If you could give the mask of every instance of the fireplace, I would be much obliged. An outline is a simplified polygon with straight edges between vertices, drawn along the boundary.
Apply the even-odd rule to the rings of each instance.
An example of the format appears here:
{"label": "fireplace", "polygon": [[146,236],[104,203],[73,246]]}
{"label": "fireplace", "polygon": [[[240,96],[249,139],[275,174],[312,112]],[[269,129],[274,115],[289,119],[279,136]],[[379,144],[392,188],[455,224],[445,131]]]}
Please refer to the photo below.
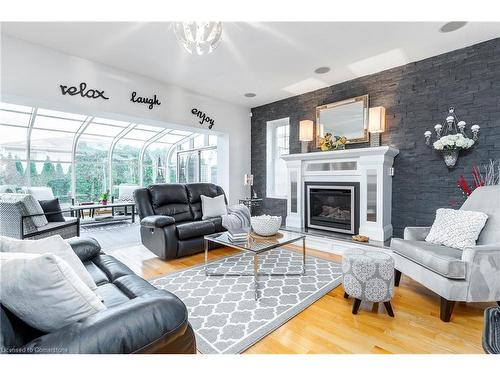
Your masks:
{"label": "fireplace", "polygon": [[[392,237],[391,211],[393,167],[394,158],[400,150],[387,146],[378,147],[365,147],[342,150],[282,155],[282,159],[286,161],[288,186],[287,191],[288,198],[287,207],[286,226],[299,229],[314,228],[310,225],[320,225],[322,230],[345,230],[344,234],[358,233],[376,241],[384,241]],[[350,226],[346,229],[346,223],[326,222],[321,220],[315,224],[310,221],[308,215],[309,200],[307,186],[339,186],[342,190],[349,186],[354,186],[354,210],[351,204],[351,212],[354,211],[354,227]]]}
{"label": "fireplace", "polygon": [[318,229],[350,234],[357,234],[359,226],[359,211],[358,213],[359,198],[358,191],[359,187],[359,183],[324,183],[306,182],[305,187],[305,196],[306,200],[305,205],[305,220],[306,228]]}

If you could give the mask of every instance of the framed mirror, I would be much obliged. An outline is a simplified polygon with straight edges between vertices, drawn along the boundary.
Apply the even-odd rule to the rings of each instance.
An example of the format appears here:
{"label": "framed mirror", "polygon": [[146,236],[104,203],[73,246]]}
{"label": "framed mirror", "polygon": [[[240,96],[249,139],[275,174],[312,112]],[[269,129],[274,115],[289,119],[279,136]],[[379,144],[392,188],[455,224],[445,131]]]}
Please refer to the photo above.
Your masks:
{"label": "framed mirror", "polygon": [[369,142],[368,125],[368,118],[369,104],[368,95],[365,95],[345,100],[320,106],[316,108],[316,113],[317,135],[323,137],[326,133],[330,133],[335,136],[346,136],[348,144]]}

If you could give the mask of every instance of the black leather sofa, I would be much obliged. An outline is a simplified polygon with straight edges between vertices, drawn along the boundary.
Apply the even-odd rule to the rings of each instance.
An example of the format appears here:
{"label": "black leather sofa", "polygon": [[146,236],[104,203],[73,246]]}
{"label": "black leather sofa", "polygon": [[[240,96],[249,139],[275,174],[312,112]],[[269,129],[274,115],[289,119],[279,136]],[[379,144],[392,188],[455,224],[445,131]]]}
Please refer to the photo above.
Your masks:
{"label": "black leather sofa", "polygon": [[48,333],[40,332],[25,323],[1,305],[0,316],[1,331],[0,338],[0,352],[5,353],[55,354],[59,353],[88,354],[106,353],[110,354],[127,353],[196,353],[196,345],[194,333],[188,321],[188,314],[184,303],[172,293],[157,289],[145,280],[136,275],[125,265],[113,257],[103,253],[97,241],[87,238],[68,239],[75,252],[80,258],[98,286],[96,293],[101,296],[107,309],[54,332]]}
{"label": "black leather sofa", "polygon": [[[141,239],[144,246],[163,259],[172,259],[197,253],[204,250],[203,236],[226,230],[222,227],[222,219],[219,217],[202,220],[201,195],[213,197],[225,194],[222,188],[216,185],[208,183],[193,183],[189,184],[158,184],[135,190],[134,194],[137,210],[141,220]],[[213,243],[213,247],[218,246]]]}

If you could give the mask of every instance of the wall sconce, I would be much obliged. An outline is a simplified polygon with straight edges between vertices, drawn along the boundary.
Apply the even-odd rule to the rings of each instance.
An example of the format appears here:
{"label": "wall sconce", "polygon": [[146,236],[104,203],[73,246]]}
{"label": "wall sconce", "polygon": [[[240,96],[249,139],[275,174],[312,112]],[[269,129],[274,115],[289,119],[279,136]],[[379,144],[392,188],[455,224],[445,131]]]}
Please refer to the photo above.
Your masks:
{"label": "wall sconce", "polygon": [[381,135],[385,130],[385,108],[380,106],[378,107],[369,108],[369,122],[370,144],[371,147],[375,147],[380,146]]}
{"label": "wall sconce", "polygon": [[302,120],[299,124],[299,140],[301,141],[302,149],[302,153],[306,153],[309,152],[309,142],[310,142],[314,140],[314,125],[313,121],[309,120]]}

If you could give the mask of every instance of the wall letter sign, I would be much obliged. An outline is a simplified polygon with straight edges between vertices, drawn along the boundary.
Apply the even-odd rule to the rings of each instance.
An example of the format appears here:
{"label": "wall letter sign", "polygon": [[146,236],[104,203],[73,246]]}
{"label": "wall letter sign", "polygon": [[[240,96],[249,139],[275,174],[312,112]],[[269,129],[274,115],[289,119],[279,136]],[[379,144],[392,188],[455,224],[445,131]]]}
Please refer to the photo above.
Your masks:
{"label": "wall letter sign", "polygon": [[195,108],[194,107],[191,111],[191,113],[199,118],[200,118],[199,123],[199,124],[204,125],[202,124],[207,123],[209,124],[208,127],[211,130],[214,125],[214,119],[211,118],[201,111]]}
{"label": "wall letter sign", "polygon": [[161,103],[157,98],[155,93],[153,98],[147,98],[139,96],[138,97],[136,91],[132,92],[130,101],[134,102],[135,103],[142,103],[149,104],[148,108],[151,110],[156,105],[161,105]]}
{"label": "wall letter sign", "polygon": [[104,90],[91,89],[87,89],[87,84],[83,81],[78,87],[72,86],[69,87],[65,85],[60,85],[62,95],[68,95],[72,96],[79,95],[83,97],[94,99],[102,98],[106,100],[110,99],[104,95]]}

